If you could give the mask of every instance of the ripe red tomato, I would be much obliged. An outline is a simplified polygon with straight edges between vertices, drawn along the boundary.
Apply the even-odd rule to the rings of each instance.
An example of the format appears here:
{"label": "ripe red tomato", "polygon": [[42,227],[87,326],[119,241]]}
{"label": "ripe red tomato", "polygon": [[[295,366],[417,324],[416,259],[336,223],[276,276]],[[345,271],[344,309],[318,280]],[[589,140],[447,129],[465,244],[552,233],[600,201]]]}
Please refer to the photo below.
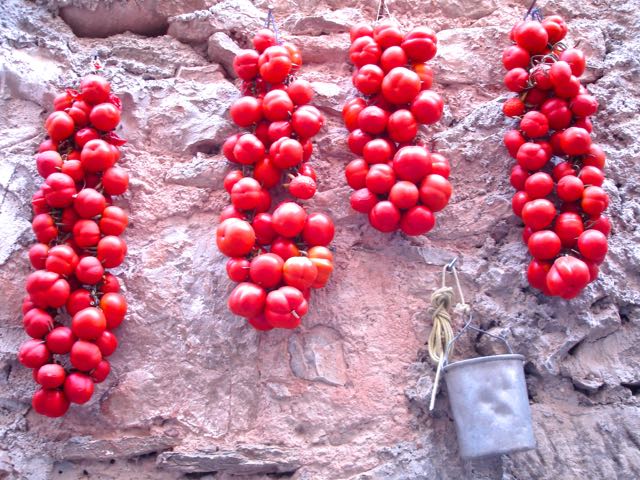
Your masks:
{"label": "ripe red tomato", "polygon": [[226,264],[226,268],[227,274],[230,280],[237,282],[243,282],[249,280],[249,275],[250,263],[248,259],[242,258],[230,258]]}
{"label": "ripe red tomato", "polygon": [[310,83],[308,81],[301,79],[295,80],[287,86],[286,91],[291,99],[295,105],[303,105],[309,103],[313,97],[313,90]]}
{"label": "ripe red tomato", "polygon": [[568,104],[565,100],[558,98],[550,98],[543,103],[540,108],[540,112],[545,115],[548,121],[548,125],[551,129],[560,130],[568,127],[572,119],[572,114]]}
{"label": "ripe red tomato", "polygon": [[63,173],[58,172],[54,172],[47,177],[42,187],[43,194],[48,205],[54,208],[63,208],[72,204],[76,193],[76,188],[74,180],[69,176]]}
{"label": "ripe red tomato", "polygon": [[516,155],[516,158],[520,166],[529,171],[538,170],[544,166],[551,159],[549,154],[542,145],[535,143],[528,142],[521,145]]}
{"label": "ripe red tomato", "polygon": [[105,208],[99,221],[99,228],[102,234],[107,235],[119,235],[124,232],[128,224],[128,216],[122,209],[116,206],[109,206]]}
{"label": "ripe red tomato", "polygon": [[593,166],[602,170],[604,169],[606,158],[605,154],[601,147],[592,143],[588,152],[584,155],[583,160],[583,165],[588,166]]}
{"label": "ripe red tomato", "polygon": [[362,110],[367,106],[365,101],[361,98],[357,97],[357,98],[352,99],[345,104],[342,111],[342,115],[345,125],[349,131],[355,130],[358,126],[359,120],[359,115]]}
{"label": "ripe red tomato", "polygon": [[237,53],[233,61],[233,68],[236,74],[240,79],[248,81],[252,80],[257,76],[259,69],[258,64],[259,56],[258,52],[248,49],[250,50],[243,50]]}
{"label": "ripe red tomato", "polygon": [[[517,190],[524,190],[526,182],[529,177],[529,172],[525,169],[518,165],[513,165],[510,176],[510,182],[513,187]],[[553,183],[552,181],[551,190],[553,189]],[[537,198],[542,198],[545,195]]]}
{"label": "ripe red tomato", "polygon": [[281,45],[287,50],[292,64],[291,71],[292,73],[297,71],[302,65],[302,57],[300,49],[296,45],[286,42]]}
{"label": "ripe red tomato", "polygon": [[92,247],[97,245],[100,239],[100,229],[98,225],[94,220],[83,219],[76,222],[73,227],[73,237],[76,244],[82,248]]}
{"label": "ripe red tomato", "polygon": [[[524,188],[529,198],[532,199],[543,198],[549,195],[553,190],[554,183],[552,177],[546,173],[542,172],[538,172],[527,177],[524,183]],[[518,165],[513,168],[520,168],[526,175],[526,171]],[[513,176],[513,169],[512,173]]]}
{"label": "ripe red tomato", "polygon": [[82,94],[82,99],[91,104],[96,104],[108,101],[110,92],[111,91],[109,82],[104,77],[97,75],[86,75],[81,81],[80,87]]}
{"label": "ripe red tomato", "polygon": [[440,154],[436,153],[430,153],[431,163],[431,173],[440,175],[447,179],[449,178],[451,169],[449,162],[446,157]]}
{"label": "ripe red tomato", "polygon": [[361,188],[356,190],[351,194],[350,199],[350,204],[353,209],[358,212],[363,213],[369,213],[373,207],[377,204],[378,198],[375,194],[366,188]]}
{"label": "ripe red tomato", "polygon": [[349,56],[352,63],[359,68],[367,64],[377,64],[381,55],[381,49],[377,42],[370,36],[361,36],[353,41],[349,50]]}
{"label": "ripe red tomato", "polygon": [[579,77],[584,73],[586,66],[586,60],[584,54],[581,50],[574,48],[569,48],[560,53],[560,60],[569,64],[573,75]]}
{"label": "ripe red tomato", "polygon": [[370,134],[377,135],[382,133],[386,129],[389,116],[388,112],[379,107],[371,105],[361,110],[358,116],[358,127],[363,131]]}
{"label": "ripe red tomato", "polygon": [[437,49],[437,40],[435,32],[430,28],[422,26],[414,29],[405,36],[401,44],[402,48],[405,52],[408,58],[412,60],[412,62],[425,62],[431,59],[435,56]]}
{"label": "ripe red tomato", "polygon": [[535,199],[526,203],[522,209],[522,218],[524,223],[535,231],[543,229],[550,225],[555,217],[556,213],[555,207],[549,200],[543,199]]}
{"label": "ripe red tomato", "polygon": [[605,258],[608,248],[608,244],[606,235],[600,231],[595,229],[588,229],[581,234],[577,241],[578,249],[583,257],[596,263],[597,264],[601,263]]}
{"label": "ripe red tomato", "polygon": [[106,330],[94,341],[99,348],[103,357],[107,357],[113,354],[117,348],[118,344],[117,338],[114,334]]}
{"label": "ripe red tomato", "polygon": [[608,207],[609,201],[609,196],[601,187],[593,186],[588,186],[584,191],[581,202],[581,206],[585,213],[593,217],[597,217]]}
{"label": "ripe red tomato", "polygon": [[269,47],[277,45],[277,41],[274,32],[268,28],[264,28],[259,30],[254,36],[252,41],[254,46],[258,53],[262,53]]}
{"label": "ripe red tomato", "polygon": [[59,326],[50,331],[45,340],[47,348],[54,354],[65,354],[69,353],[76,338],[71,329],[64,326]]}
{"label": "ripe red tomato", "polygon": [[267,289],[275,287],[281,283],[284,262],[281,257],[273,253],[268,253],[260,255],[251,260],[249,274],[252,282]]}
{"label": "ripe red tomato", "polygon": [[539,260],[549,260],[556,257],[560,252],[562,246],[559,236],[554,232],[550,230],[540,230],[532,233],[528,240],[528,247],[530,252],[533,257]]}
{"label": "ripe red tomato", "polygon": [[333,239],[335,232],[335,228],[333,222],[330,217],[322,213],[313,213],[307,216],[302,233],[303,240],[311,247],[318,246],[327,247]]}
{"label": "ripe red tomato", "polygon": [[413,236],[424,234],[431,230],[435,224],[435,217],[431,211],[426,207],[422,205],[418,205],[411,208],[404,213],[401,218],[400,227],[403,232],[408,235]]}
{"label": "ripe red tomato", "polygon": [[216,242],[219,249],[223,254],[229,257],[241,257],[246,255],[254,248],[255,242],[255,233],[249,222],[235,218],[228,218],[219,225],[216,231]]}
{"label": "ripe red tomato", "polygon": [[268,120],[274,122],[288,120],[293,112],[294,108],[293,102],[287,93],[282,90],[272,90],[265,95],[262,105],[264,117]]}
{"label": "ripe red tomato", "polygon": [[84,171],[89,172],[100,172],[108,169],[115,164],[116,160],[110,145],[106,141],[99,139],[91,140],[85,144],[82,150],[80,160]]}
{"label": "ripe red tomato", "polygon": [[50,389],[54,389],[60,386],[64,383],[66,376],[65,368],[58,364],[45,364],[37,370],[36,380],[43,388]]}
{"label": "ripe red tomato", "polygon": [[102,177],[102,182],[105,193],[111,196],[120,195],[126,192],[129,182],[129,175],[125,169],[115,166],[105,170]]}
{"label": "ripe red tomato", "polygon": [[594,96],[586,94],[579,94],[573,98],[570,104],[570,108],[572,113],[577,117],[587,117],[593,115],[597,112],[598,108],[598,104],[597,100]]}
{"label": "ripe red tomato", "polygon": [[316,107],[308,105],[304,105],[297,108],[291,118],[291,125],[295,133],[301,138],[305,139],[310,138],[317,134],[324,124],[324,117]]}
{"label": "ripe red tomato", "polygon": [[282,175],[282,170],[275,166],[270,157],[266,157],[255,163],[253,174],[255,179],[260,183],[263,188],[269,189],[274,187],[280,182]]}
{"label": "ripe red tomato", "polygon": [[122,322],[126,314],[128,305],[124,296],[116,292],[106,292],[100,300],[100,307],[106,319],[107,324],[106,327],[108,330],[112,330],[118,327]]}
{"label": "ripe red tomato", "polygon": [[74,208],[80,217],[88,219],[96,216],[102,213],[106,206],[106,200],[103,195],[96,190],[91,188],[85,188],[79,192],[73,202]]}
{"label": "ripe red tomato", "polygon": [[63,162],[61,157],[57,151],[46,151],[39,153],[36,157],[36,166],[39,174],[44,178],[46,178],[50,175],[58,171],[62,166]]}
{"label": "ripe red tomato", "polygon": [[394,205],[400,209],[409,209],[417,204],[419,197],[419,191],[417,187],[414,183],[407,181],[399,181],[393,185],[389,194],[389,199]]}
{"label": "ripe red tomato", "polygon": [[529,67],[530,61],[530,56],[527,50],[517,45],[511,45],[503,50],[502,57],[502,63],[506,70],[511,70],[517,68],[521,68],[525,69]]}
{"label": "ripe red tomato", "polygon": [[228,306],[230,311],[234,314],[248,318],[256,317],[262,313],[264,309],[266,297],[266,291],[261,287],[253,283],[248,282],[244,282],[237,285],[231,293],[228,300]]}
{"label": "ripe red tomato", "polygon": [[31,369],[39,368],[49,362],[51,354],[42,340],[30,339],[23,343],[20,348],[18,354],[18,361],[27,368],[33,368]]}
{"label": "ripe red tomato", "polygon": [[589,152],[591,145],[591,139],[589,133],[584,129],[576,127],[570,127],[565,130],[561,136],[560,139],[561,146],[564,152],[569,155],[581,155]]}
{"label": "ripe red tomato", "polygon": [[32,401],[32,407],[39,414],[54,418],[63,416],[67,411],[70,404],[64,393],[62,391],[43,388],[35,392]]}
{"label": "ripe red tomato", "polygon": [[79,288],[72,291],[66,303],[67,313],[72,316],[79,312],[79,311],[94,305],[94,300],[89,290],[83,288]]}
{"label": "ripe red tomato", "polygon": [[405,52],[402,47],[396,46],[392,46],[386,49],[385,49],[381,56],[380,61],[380,66],[381,64],[383,75],[379,78],[381,83],[384,74],[397,67],[402,67],[406,66],[408,62],[408,58]]}
{"label": "ripe red tomato", "polygon": [[75,124],[72,118],[66,112],[58,111],[53,111],[48,117],[45,123],[45,128],[52,141],[57,142],[61,141],[73,135],[75,128]]}
{"label": "ripe red tomato", "polygon": [[399,179],[416,183],[422,181],[431,171],[431,160],[428,152],[424,147],[418,146],[406,146],[398,150],[393,159],[393,169]]}
{"label": "ripe red tomato", "polygon": [[271,244],[270,251],[281,257],[285,261],[292,257],[296,257],[300,255],[300,251],[296,245],[291,239],[283,237],[277,237]]}
{"label": "ripe red tomato", "polygon": [[303,231],[307,215],[303,207],[293,202],[285,202],[276,208],[272,215],[273,227],[276,232],[280,235],[287,238],[293,238],[300,234]]}
{"label": "ripe red tomato", "polygon": [[293,130],[290,121],[277,121],[268,124],[267,131],[267,142],[274,142],[284,137],[292,137]]}
{"label": "ripe red tomato", "polygon": [[583,220],[579,214],[572,212],[563,212],[556,218],[554,230],[560,239],[563,247],[568,248],[573,248],[576,244],[578,238],[584,230]]}
{"label": "ripe red tomato", "polygon": [[34,269],[39,270],[44,270],[45,268],[47,258],[49,251],[49,246],[43,243],[35,243],[29,250],[28,254],[30,262]]}
{"label": "ripe red tomato", "polygon": [[560,16],[556,15],[552,15],[545,18],[542,22],[542,26],[546,31],[548,35],[548,43],[554,44],[562,40],[567,34],[568,28],[564,20]]}
{"label": "ripe red tomato", "polygon": [[57,245],[49,249],[45,264],[46,270],[57,273],[62,276],[68,276],[72,274],[79,262],[79,258],[75,251],[69,245]]}
{"label": "ripe red tomato", "polygon": [[584,190],[584,183],[577,176],[571,175],[563,176],[558,182],[557,187],[557,194],[560,199],[566,202],[573,202],[582,198]]}
{"label": "ripe red tomato", "polygon": [[111,103],[102,103],[92,108],[89,118],[92,124],[98,129],[104,131],[110,131],[116,128],[120,121],[120,111],[116,106]]}
{"label": "ripe red tomato", "polygon": [[37,240],[42,243],[47,244],[57,237],[58,233],[58,230],[55,223],[55,219],[50,215],[45,213],[40,213],[34,217],[32,224],[32,228]]}
{"label": "ripe red tomato", "polygon": [[250,177],[244,177],[236,182],[231,191],[231,201],[234,207],[239,210],[253,210],[260,204],[262,188],[258,182],[258,181]]}
{"label": "ripe red tomato", "polygon": [[289,74],[292,68],[292,62],[289,51],[283,46],[275,45],[269,47],[260,55],[258,64],[261,77],[267,82],[273,84],[278,84],[283,82]]}
{"label": "ripe red tomato", "polygon": [[84,404],[90,400],[94,391],[94,383],[91,377],[83,373],[73,372],[68,375],[64,383],[64,393],[71,403]]}
{"label": "ripe red tomato", "polygon": [[[348,140],[348,144],[349,148],[354,154],[359,155],[363,155],[365,146],[371,141],[375,138],[359,129],[355,129],[349,133]],[[391,150],[390,143],[385,142],[385,147],[389,145],[389,150]]]}
{"label": "ripe red tomato", "polygon": [[254,134],[244,134],[237,140],[233,149],[233,155],[236,162],[247,165],[253,164],[265,157],[265,146]]}
{"label": "ripe red tomato", "polygon": [[411,103],[421,90],[421,80],[417,73],[404,67],[396,67],[386,74],[382,83],[382,94],[386,100],[397,105]]}
{"label": "ripe red tomato", "polygon": [[365,179],[365,185],[371,192],[379,194],[385,194],[390,191],[396,180],[396,176],[393,169],[388,164],[375,164],[370,167]]}
{"label": "ripe red tomato", "polygon": [[261,100],[251,96],[244,96],[235,101],[230,108],[230,114],[234,123],[241,127],[248,127],[259,122],[262,119],[263,113]]}
{"label": "ripe red tomato", "polygon": [[413,64],[412,68],[418,75],[421,81],[421,90],[426,90],[432,87],[433,81],[433,70],[429,66],[424,63],[416,63],[418,64]]}
{"label": "ripe red tomato", "polygon": [[100,135],[97,130],[93,128],[87,127],[77,131],[74,136],[74,140],[78,148],[82,149],[89,141],[99,139]]}
{"label": "ripe red tomato", "polygon": [[411,112],[405,109],[400,109],[390,115],[388,121],[387,130],[392,140],[399,143],[412,141],[418,133],[418,126],[416,120]]}
{"label": "ripe red tomato", "polygon": [[420,199],[422,203],[432,211],[435,212],[442,210],[448,204],[452,191],[452,187],[448,180],[441,176],[436,174],[430,174],[425,177],[420,186]]}
{"label": "ripe red tomato", "polygon": [[512,98],[508,99],[504,104],[503,102],[502,110],[505,116],[512,117],[518,117],[524,114],[525,109],[525,105],[519,97],[515,97],[517,98]]}
{"label": "ripe red tomato", "polygon": [[350,28],[350,38],[351,42],[355,41],[358,38],[365,36],[373,37],[373,28],[368,24],[357,24]]}
{"label": "ripe red tomato", "polygon": [[291,195],[296,198],[301,199],[308,199],[312,198],[315,194],[317,189],[316,182],[310,177],[303,175],[296,175],[290,182],[288,188]]}
{"label": "ripe red tomato", "polygon": [[317,278],[318,271],[316,266],[308,257],[291,257],[284,262],[283,271],[283,278],[285,283],[300,290],[310,288]]}
{"label": "ripe red tomato", "polygon": [[524,115],[520,123],[520,128],[524,134],[530,138],[542,137],[548,133],[549,129],[549,124],[547,118],[543,113],[536,111],[530,111]]}
{"label": "ripe red tomato", "polygon": [[42,270],[37,270],[28,276],[26,282],[26,289],[34,306],[42,308],[59,308],[65,305],[70,293],[70,287],[68,282],[56,273]]}
{"label": "ripe red tomato", "polygon": [[76,267],[75,276],[81,283],[89,285],[94,285],[101,281],[104,274],[104,268],[101,262],[96,257],[90,256],[86,256],[81,259]]}
{"label": "ripe red tomato", "polygon": [[285,328],[292,329],[297,327],[300,323],[300,318],[306,314],[308,310],[308,304],[302,293],[299,289],[290,286],[286,286],[270,292],[266,299],[265,314],[265,318],[269,325],[275,328]]}
{"label": "ripe red tomato", "polygon": [[527,88],[529,80],[529,73],[523,68],[513,68],[507,72],[504,78],[504,83],[508,90],[518,93],[521,92]]}
{"label": "ripe red tomato", "polygon": [[110,363],[106,360],[101,360],[91,373],[92,380],[96,383],[101,383],[106,379],[110,372]]}
{"label": "ripe red tomato", "polygon": [[571,256],[562,256],[555,260],[546,278],[547,286],[551,294],[560,296],[565,299],[571,299],[578,295],[583,288],[589,283],[590,277],[589,267],[583,261]]}
{"label": "ripe red tomato", "polygon": [[28,335],[35,339],[42,339],[53,329],[54,321],[52,316],[44,310],[39,308],[34,308],[25,313],[23,319],[23,327]]}
{"label": "ripe red tomato", "polygon": [[384,49],[399,45],[402,43],[403,35],[399,28],[394,24],[385,22],[374,26],[373,37],[380,47]]}
{"label": "ripe red tomato", "polygon": [[527,277],[529,284],[533,287],[543,291],[545,294],[549,294],[546,282],[546,278],[549,271],[551,269],[552,263],[547,261],[543,261],[533,258],[528,266]]}
{"label": "ripe red tomato", "polygon": [[398,229],[401,217],[401,213],[399,209],[389,201],[385,200],[377,203],[369,212],[369,221],[373,227],[382,232],[391,232]]}
{"label": "ripe red tomato", "polygon": [[579,94],[580,92],[581,85],[579,81],[575,76],[571,76],[568,82],[560,84],[555,86],[554,91],[555,95],[562,98],[569,99]]}
{"label": "ripe red tomato", "polygon": [[77,337],[83,340],[94,340],[100,337],[107,327],[106,317],[100,309],[93,307],[88,307],[76,313],[72,319],[72,331]]}
{"label": "ripe red tomato", "polygon": [[303,148],[299,141],[286,137],[278,140],[271,145],[269,152],[270,158],[274,166],[280,169],[285,169],[297,166],[299,164],[303,161]]}
{"label": "ripe red tomato", "polygon": [[115,276],[110,273],[105,273],[105,274],[99,288],[100,292],[104,294],[109,293],[120,293],[120,285],[118,280]]}
{"label": "ripe red tomato", "polygon": [[532,54],[541,54],[546,50],[549,39],[547,32],[540,22],[536,21],[525,21],[517,26],[514,31],[514,39],[517,44]]}
{"label": "ripe red tomato", "polygon": [[362,159],[355,159],[348,163],[345,169],[345,175],[348,185],[355,190],[360,189],[365,187],[366,183],[366,179],[369,169],[369,167],[366,161]]}
{"label": "ripe red tomato", "polygon": [[380,91],[382,83],[384,77],[384,73],[382,69],[376,65],[372,64],[367,64],[357,70],[352,78],[353,85],[362,93],[365,95],[372,95]]}
{"label": "ripe red tomato", "polygon": [[118,266],[123,262],[127,252],[126,242],[119,237],[110,235],[102,238],[97,245],[97,257],[104,266],[106,268],[114,268]]}

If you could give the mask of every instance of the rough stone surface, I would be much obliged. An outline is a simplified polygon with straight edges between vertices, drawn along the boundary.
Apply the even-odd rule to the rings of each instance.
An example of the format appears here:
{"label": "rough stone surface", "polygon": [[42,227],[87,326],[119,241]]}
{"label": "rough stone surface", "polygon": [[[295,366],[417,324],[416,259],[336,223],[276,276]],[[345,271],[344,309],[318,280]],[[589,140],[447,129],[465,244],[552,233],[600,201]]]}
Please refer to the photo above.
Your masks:
{"label": "rough stone surface", "polygon": [[[374,232],[363,216],[350,211],[342,167],[350,160],[339,112],[353,91],[347,59],[349,25],[358,19],[374,19],[377,2],[334,0],[111,1],[77,0],[31,2],[8,0],[0,4],[0,145],[4,153],[0,168],[0,412],[0,478],[38,480],[83,478],[248,480],[403,479],[510,479],[640,478],[640,274],[639,190],[640,126],[640,12],[636,1],[539,1],[546,14],[559,13],[569,20],[571,44],[578,42],[590,58],[584,79],[601,104],[594,129],[608,156],[606,188],[612,198],[609,214],[613,221],[610,251],[599,280],[573,301],[546,298],[527,286],[524,273],[527,256],[517,219],[511,214],[508,174],[512,162],[501,145],[502,133],[513,124],[501,115],[500,100],[506,98],[499,58],[511,25],[521,17],[529,0],[388,1],[391,10],[406,28],[425,23],[437,31],[440,49],[432,64],[446,105],[444,120],[425,132],[452,163],[453,199],[428,237],[411,238]],[[120,347],[112,357],[113,373],[87,405],[73,406],[63,419],[51,420],[36,415],[29,406],[34,387],[30,372],[17,363],[16,352],[24,337],[20,312],[31,235],[29,199],[39,182],[33,158],[54,93],[76,84],[96,51],[125,107],[120,135],[128,139],[122,162],[132,175],[131,190],[117,202],[130,212],[129,257],[119,271],[131,310],[118,332]],[[222,140],[237,129],[229,123],[228,106],[239,93],[229,74],[233,51],[249,45],[251,33],[263,24],[268,3],[273,4],[283,35],[301,46],[305,64],[300,75],[314,83],[317,104],[327,116],[327,128],[318,136],[313,161],[319,175],[319,191],[309,208],[328,211],[337,222],[335,275],[327,288],[315,294],[301,330],[258,333],[225,310],[231,288],[213,238],[218,213],[228,201],[221,184],[228,167],[219,154]],[[460,462],[446,393],[440,394],[434,412],[427,412],[434,372],[424,346],[430,328],[429,295],[439,285],[441,266],[458,255],[461,276],[477,324],[507,338],[515,351],[527,356],[525,368],[538,449],[486,461]],[[499,353],[499,344],[469,334],[456,349],[458,357]]]}

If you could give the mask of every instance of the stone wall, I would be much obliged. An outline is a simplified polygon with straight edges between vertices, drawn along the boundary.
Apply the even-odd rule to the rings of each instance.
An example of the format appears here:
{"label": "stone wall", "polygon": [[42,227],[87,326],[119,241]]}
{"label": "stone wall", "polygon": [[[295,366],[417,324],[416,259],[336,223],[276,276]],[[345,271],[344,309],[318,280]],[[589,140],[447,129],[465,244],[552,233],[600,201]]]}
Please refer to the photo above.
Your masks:
{"label": "stone wall", "polygon": [[[358,0],[271,1],[284,34],[303,48],[302,77],[312,81],[328,125],[318,137],[314,163],[320,177],[319,190],[310,207],[330,212],[336,222],[336,272],[328,287],[316,293],[300,330],[257,333],[225,309],[231,287],[213,237],[218,213],[228,201],[221,182],[228,166],[219,152],[222,140],[237,129],[229,122],[228,106],[239,94],[229,67],[235,52],[246,45],[267,14],[264,0],[52,0],[39,2],[7,0],[0,5],[0,202],[0,479],[175,479],[179,478],[238,479],[515,479],[640,478],[640,233],[637,226],[640,215],[640,116],[640,8],[635,0],[540,1],[546,14],[559,13],[569,21],[571,42],[579,43],[589,57],[585,82],[601,103],[593,127],[608,156],[606,188],[612,199],[609,214],[613,221],[610,252],[599,279],[572,302],[543,296],[528,286],[524,274],[527,256],[518,221],[511,213],[510,159],[501,144],[502,133],[514,122],[502,117],[500,100],[505,98],[500,60],[510,26],[526,11],[525,0],[394,0],[388,6],[404,25],[426,24],[438,31],[439,52],[434,61],[436,87],[446,102],[444,121],[429,131],[435,148],[452,160],[454,196],[428,237],[411,238],[374,232],[364,216],[350,211],[343,167],[349,160],[339,109],[352,92],[347,56],[349,27],[356,21],[374,19],[377,3]],[[111,359],[113,372],[88,405],[72,407],[64,418],[52,420],[36,415],[29,406],[34,387],[30,372],[16,362],[17,348],[24,339],[20,309],[28,263],[26,252],[33,240],[29,199],[39,183],[33,155],[44,134],[43,125],[54,95],[88,72],[91,54],[98,52],[125,108],[119,134],[128,139],[122,163],[133,178],[129,192],[117,202],[130,212],[129,255],[119,272],[131,310],[118,332],[120,347]],[[508,337],[515,351],[524,354],[538,450],[482,462],[462,463],[457,456],[455,433],[446,395],[440,395],[433,415],[426,410],[434,372],[424,346],[430,328],[429,295],[438,286],[441,265],[458,255],[462,281],[480,326]],[[469,336],[458,351],[467,356],[494,352],[492,343]]]}

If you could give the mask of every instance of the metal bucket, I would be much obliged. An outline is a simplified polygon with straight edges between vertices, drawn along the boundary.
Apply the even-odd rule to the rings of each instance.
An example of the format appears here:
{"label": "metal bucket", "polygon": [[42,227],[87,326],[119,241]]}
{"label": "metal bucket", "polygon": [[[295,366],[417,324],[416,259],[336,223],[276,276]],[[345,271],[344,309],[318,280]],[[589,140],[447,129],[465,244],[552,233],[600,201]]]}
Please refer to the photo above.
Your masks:
{"label": "metal bucket", "polygon": [[[460,454],[463,459],[471,459],[511,453],[526,450],[535,449],[536,444],[533,432],[531,415],[524,374],[524,356],[513,353],[505,339],[468,325],[449,343],[444,358],[443,371],[456,428]],[[497,355],[468,359],[448,364],[448,355],[453,344],[467,328],[482,332],[505,342],[509,354]]]}

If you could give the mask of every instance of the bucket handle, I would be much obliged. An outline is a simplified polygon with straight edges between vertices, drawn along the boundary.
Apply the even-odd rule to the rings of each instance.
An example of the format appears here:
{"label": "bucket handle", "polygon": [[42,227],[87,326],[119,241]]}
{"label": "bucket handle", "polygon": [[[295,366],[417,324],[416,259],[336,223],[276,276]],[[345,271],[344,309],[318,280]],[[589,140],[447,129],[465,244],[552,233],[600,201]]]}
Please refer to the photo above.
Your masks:
{"label": "bucket handle", "polygon": [[444,355],[443,362],[443,366],[448,364],[449,359],[449,355],[453,347],[453,345],[458,339],[462,335],[468,330],[472,330],[480,333],[485,334],[491,337],[499,340],[503,342],[509,354],[513,354],[513,350],[508,342],[503,336],[494,334],[473,325],[472,324],[473,317],[471,312],[469,312],[469,319],[459,333],[456,334],[447,345]]}

